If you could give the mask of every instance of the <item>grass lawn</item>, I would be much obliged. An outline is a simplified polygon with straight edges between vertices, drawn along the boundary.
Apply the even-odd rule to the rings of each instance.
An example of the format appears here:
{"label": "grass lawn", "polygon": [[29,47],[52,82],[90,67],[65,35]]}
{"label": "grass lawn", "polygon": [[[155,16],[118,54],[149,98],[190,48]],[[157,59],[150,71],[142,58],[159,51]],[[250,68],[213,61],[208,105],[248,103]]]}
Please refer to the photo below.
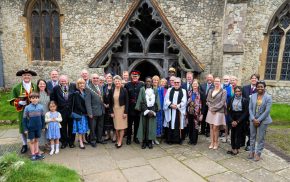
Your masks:
{"label": "grass lawn", "polygon": [[1,91],[0,94],[0,120],[7,120],[16,121],[18,116],[18,114],[13,106],[10,106],[9,102],[6,101],[12,98],[11,97],[10,92],[6,91]]}
{"label": "grass lawn", "polygon": [[0,181],[14,182],[17,181],[46,181],[50,182],[54,181],[63,182],[70,181],[75,182],[82,181],[76,171],[67,168],[62,166],[53,164],[49,164],[39,161],[31,161],[27,159],[17,156],[17,154],[10,153],[0,158]]}

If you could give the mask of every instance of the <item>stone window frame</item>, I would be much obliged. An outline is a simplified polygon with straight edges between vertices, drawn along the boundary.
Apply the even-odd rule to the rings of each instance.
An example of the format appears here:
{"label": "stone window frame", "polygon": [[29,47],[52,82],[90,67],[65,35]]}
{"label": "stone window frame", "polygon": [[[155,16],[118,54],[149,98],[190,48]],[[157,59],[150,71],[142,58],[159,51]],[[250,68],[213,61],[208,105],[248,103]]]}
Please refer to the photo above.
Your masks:
{"label": "stone window frame", "polygon": [[62,56],[64,52],[64,49],[62,45],[62,38],[61,27],[63,23],[64,19],[63,11],[62,10],[56,0],[48,0],[56,6],[59,14],[59,36],[60,54],[60,60],[47,60],[43,59],[43,55],[41,55],[41,60],[34,60],[33,57],[33,50],[32,39],[31,20],[31,15],[33,8],[34,4],[40,0],[28,0],[25,5],[23,16],[25,20],[26,24],[26,28],[24,33],[26,38],[27,43],[27,47],[25,49],[30,63],[35,66],[58,66],[63,64],[63,61]]}
{"label": "stone window frame", "polygon": [[290,87],[290,80],[282,80],[280,79],[281,75],[283,59],[284,52],[286,40],[286,37],[287,33],[290,33],[290,23],[287,28],[282,28],[284,27],[280,26],[280,22],[279,22],[284,15],[287,16],[287,13],[290,13],[290,3],[286,0],[275,12],[272,16],[264,32],[264,39],[262,42],[262,53],[260,57],[261,63],[259,70],[260,76],[261,74],[261,79],[265,79],[266,64],[267,62],[268,48],[271,31],[279,27],[284,33],[281,38],[278,58],[276,75],[275,79],[271,80],[265,80],[267,81],[267,85],[272,86],[278,86],[283,87],[285,86]]}

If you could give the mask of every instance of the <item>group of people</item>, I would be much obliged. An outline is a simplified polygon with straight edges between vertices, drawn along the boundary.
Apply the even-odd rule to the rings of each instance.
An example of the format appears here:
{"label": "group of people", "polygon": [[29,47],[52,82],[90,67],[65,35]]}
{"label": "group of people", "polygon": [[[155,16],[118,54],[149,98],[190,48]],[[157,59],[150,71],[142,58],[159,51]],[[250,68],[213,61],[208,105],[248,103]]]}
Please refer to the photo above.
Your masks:
{"label": "group of people", "polygon": [[[201,84],[194,77],[192,72],[187,72],[184,82],[177,76],[175,68],[170,68],[168,72],[169,78],[162,78],[158,76],[146,77],[144,82],[139,80],[141,72],[134,70],[130,74],[125,70],[122,76],[107,73],[103,77],[96,74],[89,75],[88,70],[82,70],[80,77],[75,83],[69,81],[67,75],[61,75],[55,70],[51,71],[50,80],[39,79],[35,86],[30,80],[38,73],[28,69],[17,71],[16,76],[22,76],[22,82],[16,85],[12,91],[13,98],[10,102],[19,113],[19,127],[23,144],[21,153],[26,153],[28,149],[27,144],[27,136],[30,141],[29,145],[32,156],[31,160],[43,159],[44,155],[39,151],[39,145],[44,145],[50,142],[50,155],[59,153],[59,140],[63,149],[67,147],[75,148],[75,135],[77,134],[80,149],[85,149],[86,144],[96,147],[98,143],[105,144],[110,140],[115,144],[116,148],[121,148],[123,144],[123,138],[126,137],[126,144],[130,145],[132,141],[141,145],[142,149],[148,148],[152,149],[154,144],[158,144],[164,139],[170,145],[175,143],[182,144],[188,135],[189,144],[196,145],[198,141],[198,135],[203,134],[210,138],[209,149],[219,149],[219,136],[223,134],[226,143],[230,132],[231,148],[227,153],[233,155],[237,155],[241,147],[246,146],[246,150],[250,151],[249,158],[259,161],[264,145],[264,138],[267,127],[272,121],[269,114],[272,101],[271,97],[266,91],[266,85],[264,81],[259,81],[259,74],[252,74],[250,78],[251,85],[237,86],[237,77],[225,75],[222,79],[209,74],[206,77],[205,83]],[[246,143],[246,136],[250,139]]]}

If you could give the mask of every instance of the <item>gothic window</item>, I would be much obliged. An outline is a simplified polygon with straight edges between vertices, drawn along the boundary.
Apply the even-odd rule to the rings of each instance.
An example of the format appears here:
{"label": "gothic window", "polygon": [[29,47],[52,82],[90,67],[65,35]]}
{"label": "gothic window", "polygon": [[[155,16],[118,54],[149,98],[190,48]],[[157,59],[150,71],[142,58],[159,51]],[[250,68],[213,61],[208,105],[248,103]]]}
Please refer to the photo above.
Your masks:
{"label": "gothic window", "polygon": [[265,79],[270,80],[281,80],[290,81],[290,25],[290,5],[286,3],[286,5],[279,14],[277,14],[276,18],[272,23],[271,30],[269,36],[268,48],[265,69]]}
{"label": "gothic window", "polygon": [[28,12],[29,23],[30,27],[31,39],[32,59],[35,60],[61,61],[60,48],[60,31],[59,10],[57,5],[51,0],[35,0],[31,6],[28,6],[32,8]]}

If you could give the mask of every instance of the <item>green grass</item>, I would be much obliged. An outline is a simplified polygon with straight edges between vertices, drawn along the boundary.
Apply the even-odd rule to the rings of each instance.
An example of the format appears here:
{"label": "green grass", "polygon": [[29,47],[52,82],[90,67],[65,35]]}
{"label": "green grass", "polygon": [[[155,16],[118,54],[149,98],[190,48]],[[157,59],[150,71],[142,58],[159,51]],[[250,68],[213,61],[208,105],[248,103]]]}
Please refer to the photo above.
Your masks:
{"label": "green grass", "polygon": [[8,154],[2,157],[0,161],[0,181],[14,182],[18,181],[25,182],[35,182],[39,181],[56,182],[63,182],[70,181],[74,182],[81,181],[80,177],[76,171],[67,168],[62,166],[53,164],[49,164],[39,161],[31,161],[27,159],[18,156],[14,153],[12,154]]}
{"label": "green grass", "polygon": [[272,128],[282,129],[283,128],[290,128],[290,105],[286,104],[273,104],[271,109],[271,113],[270,114],[273,120],[273,123],[269,126]]}
{"label": "green grass", "polygon": [[11,96],[9,91],[1,91],[0,94],[0,120],[7,120],[16,121],[18,117],[18,114],[13,106],[11,106],[7,100],[11,99]]}
{"label": "green grass", "polygon": [[286,129],[269,128],[266,135],[266,142],[273,146],[277,149],[284,152],[286,154],[290,156],[290,144],[289,146],[290,140],[290,128]]}

